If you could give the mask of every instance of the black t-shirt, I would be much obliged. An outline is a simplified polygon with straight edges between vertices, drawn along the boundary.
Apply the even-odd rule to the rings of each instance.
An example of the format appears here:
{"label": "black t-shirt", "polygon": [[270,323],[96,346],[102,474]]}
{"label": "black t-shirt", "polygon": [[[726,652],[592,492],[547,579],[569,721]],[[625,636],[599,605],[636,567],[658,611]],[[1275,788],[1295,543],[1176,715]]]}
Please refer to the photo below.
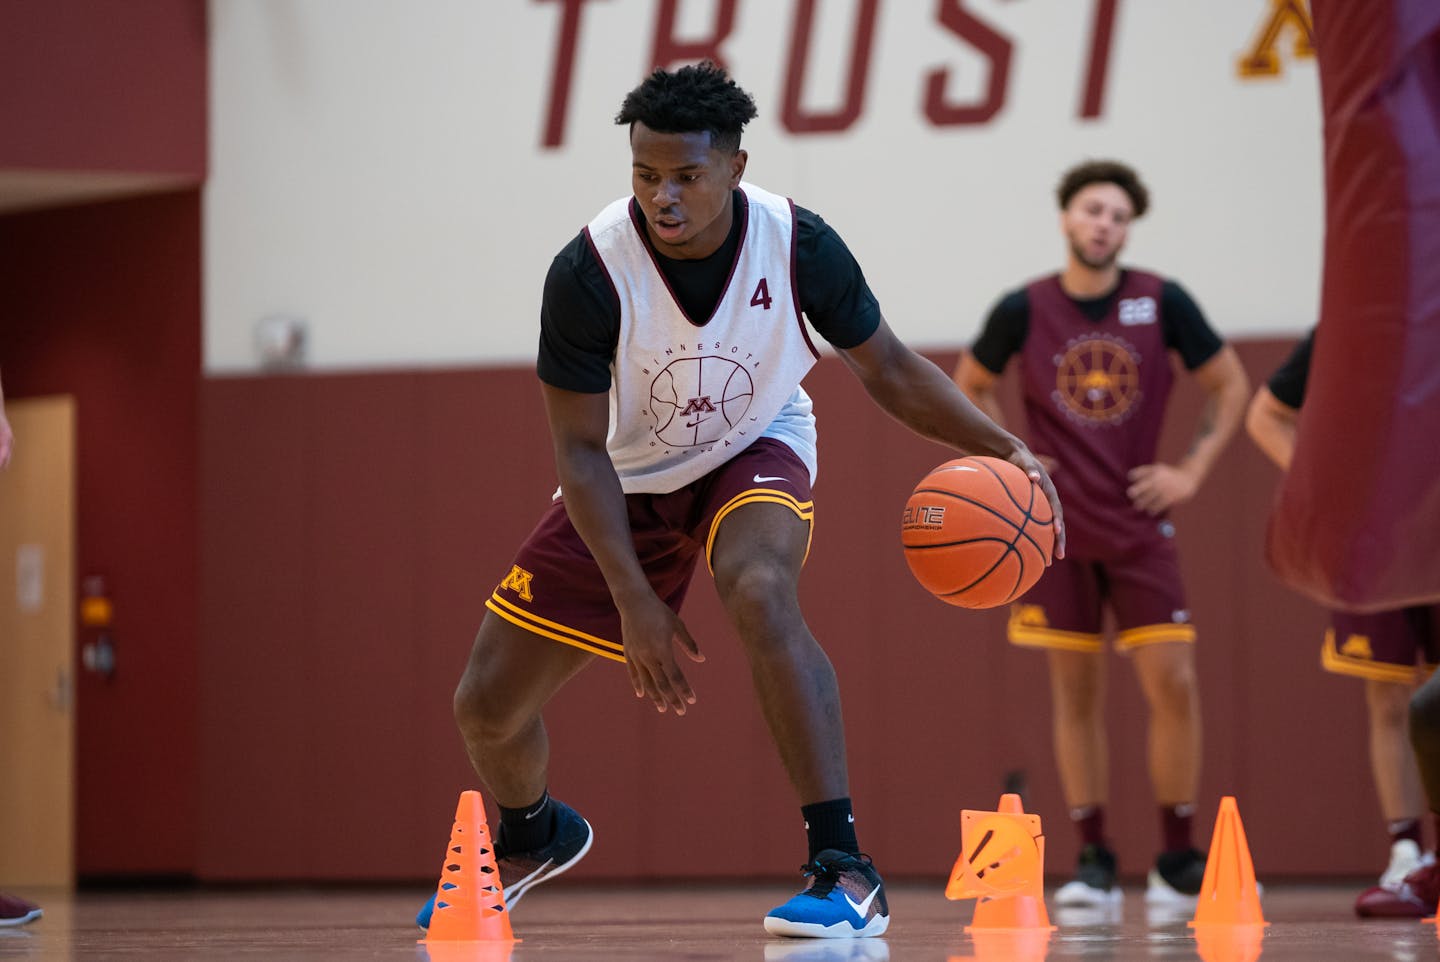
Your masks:
{"label": "black t-shirt", "polygon": [[[1178,352],[1187,370],[1193,370],[1212,358],[1223,346],[1223,341],[1211,327],[1197,304],[1177,282],[1167,280],[1163,283],[1161,297],[1161,325],[1164,342],[1168,348]],[[993,374],[1002,373],[1010,357],[1021,350],[1028,334],[1029,308],[1027,289],[1023,287],[1006,295],[995,305],[971,350],[978,362]],[[1109,293],[1096,298],[1070,298],[1084,315],[1098,324],[1107,315],[1124,282]]]}
{"label": "black t-shirt", "polygon": [[[584,393],[603,393],[610,388],[610,367],[618,342],[621,310],[615,292],[583,230],[553,260],[544,285],[537,372],[542,381],[554,387]],[[857,262],[838,234],[815,213],[796,206],[796,285],[800,306],[812,327],[829,343],[840,349],[855,347],[869,338],[880,325],[880,308]],[[743,194],[735,191],[733,225],[725,242],[710,256],[696,260],[676,260],[657,253],[645,238],[677,299],[689,319],[708,318],[718,304],[734,264],[745,214]]]}
{"label": "black t-shirt", "polygon": [[1277,370],[1272,374],[1267,383],[1268,390],[1283,404],[1297,410],[1302,406],[1305,396],[1313,346],[1314,330],[1312,329],[1294,348],[1291,353]]}

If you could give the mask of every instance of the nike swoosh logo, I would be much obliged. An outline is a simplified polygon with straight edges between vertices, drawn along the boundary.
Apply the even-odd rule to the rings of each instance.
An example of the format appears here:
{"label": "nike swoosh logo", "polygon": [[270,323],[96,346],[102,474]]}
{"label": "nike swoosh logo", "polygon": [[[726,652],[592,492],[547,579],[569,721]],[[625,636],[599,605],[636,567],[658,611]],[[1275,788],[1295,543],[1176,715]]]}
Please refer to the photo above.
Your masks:
{"label": "nike swoosh logo", "polygon": [[848,892],[842,892],[845,900],[851,908],[863,922],[872,903],[880,890],[880,886],[878,884],[866,897],[862,902],[857,903],[849,896]]}
{"label": "nike swoosh logo", "polygon": [[774,481],[786,481],[787,479],[783,477],[761,476],[757,474],[753,478],[753,483],[762,483]]}

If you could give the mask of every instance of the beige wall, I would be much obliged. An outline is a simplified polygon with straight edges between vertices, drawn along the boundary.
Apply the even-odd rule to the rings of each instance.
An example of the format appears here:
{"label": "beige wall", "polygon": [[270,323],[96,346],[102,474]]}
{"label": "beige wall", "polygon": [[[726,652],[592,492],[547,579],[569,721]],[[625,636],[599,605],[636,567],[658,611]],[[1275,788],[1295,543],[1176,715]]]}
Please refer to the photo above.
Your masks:
{"label": "beige wall", "polygon": [[[1052,189],[1062,169],[1085,156],[1115,155],[1137,164],[1154,189],[1154,211],[1132,233],[1131,261],[1179,277],[1231,338],[1299,330],[1315,321],[1323,204],[1317,80],[1313,59],[1296,59],[1293,29],[1278,39],[1281,75],[1244,80],[1236,67],[1275,6],[1267,0],[1105,2],[973,0],[943,3],[818,0],[809,32],[796,31],[804,0],[738,0],[718,52],[757,101],[761,113],[746,136],[752,180],[821,212],[852,245],[896,330],[914,344],[948,349],[968,340],[1001,290],[1060,262]],[[253,324],[274,311],[300,316],[310,324],[312,362],[322,370],[528,361],[533,358],[540,286],[551,257],[603,204],[629,190],[627,140],[611,121],[620,101],[650,65],[665,3],[655,0],[524,1],[212,0],[212,171],[206,193],[206,366],[213,373],[254,367]],[[715,34],[720,0],[677,2],[673,36],[691,41]],[[1096,14],[1116,10],[1105,59],[1092,55]],[[853,37],[868,36],[868,71],[851,92]],[[944,69],[941,108],[925,108],[928,78]],[[571,57],[562,57],[566,10],[577,14]],[[1086,89],[1102,93],[1090,118],[1081,116]],[[795,54],[797,36],[810,38],[804,70]],[[814,131],[836,114],[849,119],[842,129]],[[554,84],[563,64],[573,67],[567,85]]]}

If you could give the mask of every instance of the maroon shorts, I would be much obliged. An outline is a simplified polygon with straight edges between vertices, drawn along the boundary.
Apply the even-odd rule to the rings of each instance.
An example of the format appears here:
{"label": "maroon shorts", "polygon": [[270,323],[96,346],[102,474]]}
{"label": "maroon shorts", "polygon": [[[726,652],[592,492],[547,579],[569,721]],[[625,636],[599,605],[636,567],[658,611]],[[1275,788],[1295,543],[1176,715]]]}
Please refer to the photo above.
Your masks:
{"label": "maroon shorts", "polygon": [[1174,542],[1167,538],[1155,541],[1143,551],[1120,560],[1101,561],[1066,558],[1055,561],[1028,592],[1012,606],[1008,627],[1009,641],[1021,646],[1084,652],[1103,651],[1104,609],[1110,607],[1114,620],[1116,648],[1122,652],[1157,642],[1194,642],[1196,630],[1189,620]]}
{"label": "maroon shorts", "polygon": [[1410,685],[1421,680],[1440,660],[1440,605],[1427,605],[1370,614],[1331,613],[1331,627],[1326,633],[1322,648],[1322,664],[1327,671],[1368,679]]}
{"label": "maroon shorts", "polygon": [[[714,539],[722,521],[733,510],[749,503],[783,504],[813,526],[813,507],[808,469],[791,448],[776,439],[760,438],[721,467],[687,486],[666,494],[626,494],[629,523],[638,558],[656,594],[678,613],[702,552],[709,565]],[[624,661],[620,618],[600,568],[568,517],[562,498],[556,500],[518,551],[513,566],[485,604],[494,614],[537,634],[616,661]]]}

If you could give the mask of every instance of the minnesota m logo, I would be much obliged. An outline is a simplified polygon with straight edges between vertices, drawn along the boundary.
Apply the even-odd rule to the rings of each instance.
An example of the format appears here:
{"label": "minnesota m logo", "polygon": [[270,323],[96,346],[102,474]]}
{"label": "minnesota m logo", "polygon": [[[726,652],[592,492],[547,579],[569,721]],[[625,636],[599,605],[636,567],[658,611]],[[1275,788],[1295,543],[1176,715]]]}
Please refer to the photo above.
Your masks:
{"label": "minnesota m logo", "polygon": [[500,584],[500,588],[512,590],[523,600],[528,602],[533,600],[531,586],[533,575],[516,565]]}
{"label": "minnesota m logo", "polygon": [[1369,660],[1373,660],[1373,652],[1369,637],[1364,635],[1350,634],[1340,649],[1340,654],[1350,657]]}
{"label": "minnesota m logo", "polygon": [[1010,625],[1016,627],[1049,628],[1049,623],[1044,609],[1041,605],[1027,604],[1016,604],[1012,606],[1009,621]]}
{"label": "minnesota m logo", "polygon": [[1289,26],[1295,34],[1292,55],[1297,59],[1314,57],[1313,27],[1306,0],[1267,0],[1269,9],[1262,27],[1251,46],[1239,60],[1237,66],[1240,77],[1274,76],[1280,74],[1282,67],[1281,58],[1275,49],[1284,30]]}

